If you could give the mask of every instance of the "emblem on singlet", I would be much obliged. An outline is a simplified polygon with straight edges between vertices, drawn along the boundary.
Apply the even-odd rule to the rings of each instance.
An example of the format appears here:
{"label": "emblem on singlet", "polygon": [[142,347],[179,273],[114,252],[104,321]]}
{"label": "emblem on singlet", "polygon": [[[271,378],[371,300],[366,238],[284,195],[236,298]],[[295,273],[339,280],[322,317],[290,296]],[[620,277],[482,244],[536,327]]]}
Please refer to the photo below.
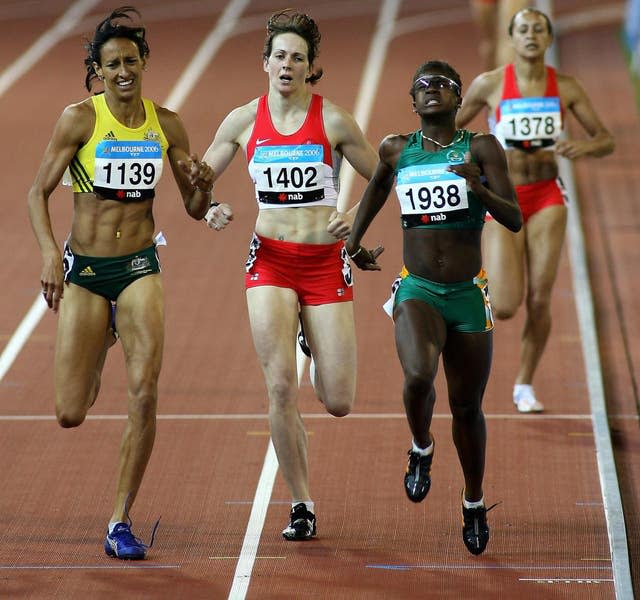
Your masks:
{"label": "emblem on singlet", "polygon": [[143,136],[145,141],[146,140],[160,141],[160,137],[159,133],[152,129],[148,129]]}

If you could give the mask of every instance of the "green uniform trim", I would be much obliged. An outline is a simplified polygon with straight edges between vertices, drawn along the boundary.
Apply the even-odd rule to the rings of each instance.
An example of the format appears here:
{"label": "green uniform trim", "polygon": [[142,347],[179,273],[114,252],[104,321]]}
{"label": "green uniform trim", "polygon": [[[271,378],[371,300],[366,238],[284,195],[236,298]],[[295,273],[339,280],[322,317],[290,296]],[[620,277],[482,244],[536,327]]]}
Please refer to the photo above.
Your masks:
{"label": "green uniform trim", "polygon": [[[395,171],[396,177],[405,167],[451,164],[459,164],[464,162],[465,153],[470,152],[471,141],[476,134],[467,130],[457,130],[463,134],[456,143],[449,147],[433,152],[428,152],[423,149],[421,130],[417,130],[411,134],[400,155]],[[467,195],[469,207],[462,216],[453,221],[449,220],[442,222],[425,224],[420,222],[420,215],[402,215],[401,222],[403,228],[440,229],[482,229],[484,225],[484,219],[486,212],[486,208],[477,195],[469,190]]]}

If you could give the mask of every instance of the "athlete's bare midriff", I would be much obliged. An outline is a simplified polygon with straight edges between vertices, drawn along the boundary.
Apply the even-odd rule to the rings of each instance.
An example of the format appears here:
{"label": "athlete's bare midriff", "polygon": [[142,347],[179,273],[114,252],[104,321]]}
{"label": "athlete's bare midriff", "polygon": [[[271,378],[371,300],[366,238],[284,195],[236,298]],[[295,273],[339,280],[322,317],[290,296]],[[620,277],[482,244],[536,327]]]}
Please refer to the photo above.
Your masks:
{"label": "athlete's bare midriff", "polygon": [[273,239],[298,243],[317,244],[331,244],[337,241],[335,237],[326,231],[331,214],[335,211],[335,207],[325,206],[264,209],[260,210],[256,223],[255,230],[258,235]]}
{"label": "athlete's bare midriff", "polygon": [[506,151],[509,173],[514,185],[526,185],[546,180],[555,179],[558,174],[558,169],[556,159],[554,153],[546,149],[542,149],[531,152],[515,149],[510,149]]}
{"label": "athlete's bare midriff", "polygon": [[74,253],[87,256],[101,257],[110,256],[120,256],[132,253],[149,246],[153,241],[155,226],[152,211],[153,199],[137,202],[123,202],[98,198],[92,193],[74,193],[74,215],[69,243]]}

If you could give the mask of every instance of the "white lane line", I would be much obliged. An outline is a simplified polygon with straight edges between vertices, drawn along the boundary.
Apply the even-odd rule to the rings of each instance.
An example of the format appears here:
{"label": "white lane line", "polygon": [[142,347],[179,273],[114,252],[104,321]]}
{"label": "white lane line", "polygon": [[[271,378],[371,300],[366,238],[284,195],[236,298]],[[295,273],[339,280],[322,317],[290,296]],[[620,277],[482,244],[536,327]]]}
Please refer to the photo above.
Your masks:
{"label": "white lane line", "polygon": [[[157,420],[172,421],[198,420],[225,421],[268,420],[268,414],[259,413],[255,414],[214,414],[205,413],[201,414],[157,414]],[[553,415],[549,414],[529,415],[507,414],[485,414],[485,419],[490,420],[518,421],[529,422],[534,420],[541,421],[591,421],[592,414],[563,414]],[[407,416],[403,413],[352,413],[344,420],[405,420]],[[47,414],[45,415],[0,415],[0,421],[55,421],[55,415]],[[125,420],[129,417],[125,414],[96,414],[87,416],[87,420],[105,421],[116,420]],[[306,420],[333,420],[336,418],[326,413],[303,413],[302,418]],[[432,419],[449,421],[452,417],[450,413],[435,413]]]}
{"label": "white lane line", "polygon": [[518,581],[525,582],[530,582],[538,584],[585,584],[589,585],[614,582],[614,579],[592,578],[576,578],[572,579],[566,578],[519,578]]}
{"label": "white lane line", "polygon": [[78,0],[57,20],[53,27],[48,30],[25,52],[0,75],[0,97],[20,78],[27,72],[53,47],[61,40],[65,38],[81,20],[95,5],[99,4],[100,0]]}
{"label": "white lane line", "polygon": [[[574,199],[568,213],[568,245],[580,334],[588,387],[598,467],[615,582],[615,593],[618,600],[633,598],[633,589],[624,514],[608,422],[601,364],[598,350],[599,346],[595,321],[594,305],[588,267],[577,192],[571,164],[567,159],[559,159],[559,173],[566,187],[570,198]],[[553,0],[537,0],[537,6],[553,20]],[[550,50],[551,64],[557,68],[559,62],[558,48],[555,41]]]}
{"label": "white lane line", "polygon": [[[368,57],[362,75],[360,88],[353,113],[354,118],[362,130],[366,134],[374,102],[376,98],[380,80],[389,45],[393,37],[401,0],[386,0],[379,14],[375,32],[370,45]],[[355,171],[349,163],[343,162],[340,175],[340,191],[337,209],[344,213],[349,207],[349,198],[355,175]]]}
{"label": "white lane line", "polygon": [[228,598],[232,600],[240,600],[245,598],[251,579],[253,566],[255,562],[260,539],[271,497],[273,487],[278,468],[278,462],[273,445],[270,439],[253,502],[249,520],[237,564]]}
{"label": "white lane line", "polygon": [[232,0],[227,6],[215,26],[204,40],[191,61],[169,95],[164,104],[169,109],[177,111],[182,105],[205,70],[221,46],[231,35],[243,11],[251,0]]}
{"label": "white lane line", "polygon": [[29,337],[43,316],[47,309],[47,304],[41,294],[38,294],[30,309],[7,344],[0,356],[0,382],[2,380]]}
{"label": "white lane line", "polygon": [[459,8],[447,9],[414,15],[399,20],[394,32],[395,37],[437,27],[443,27],[465,23],[469,22],[471,18],[468,6]]}

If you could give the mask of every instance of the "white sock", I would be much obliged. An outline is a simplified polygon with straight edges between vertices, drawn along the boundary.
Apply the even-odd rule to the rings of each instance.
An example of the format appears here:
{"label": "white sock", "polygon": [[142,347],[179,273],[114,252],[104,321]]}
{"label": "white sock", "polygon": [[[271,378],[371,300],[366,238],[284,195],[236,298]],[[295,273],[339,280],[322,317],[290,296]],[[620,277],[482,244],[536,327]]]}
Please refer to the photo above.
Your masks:
{"label": "white sock", "polygon": [[124,522],[120,521],[116,521],[118,522],[109,522],[108,526],[108,530],[109,534],[112,534],[115,527],[117,525]]}
{"label": "white sock", "polygon": [[314,502],[309,500],[310,501],[301,501],[297,500],[299,501],[292,501],[292,506],[291,504],[292,509],[298,504],[303,503],[308,511],[315,514],[314,511]]}
{"label": "white sock", "polygon": [[427,448],[423,449],[418,446],[415,441],[414,439],[412,442],[412,448],[413,452],[417,453],[422,456],[427,456],[433,453],[434,445],[433,439],[431,443]]}
{"label": "white sock", "polygon": [[468,509],[470,509],[479,508],[484,506],[484,497],[483,497],[478,501],[468,501],[463,495],[463,506]]}
{"label": "white sock", "polygon": [[528,384],[514,384],[513,394],[514,398],[518,397],[522,394],[533,395],[533,390],[532,385]]}

